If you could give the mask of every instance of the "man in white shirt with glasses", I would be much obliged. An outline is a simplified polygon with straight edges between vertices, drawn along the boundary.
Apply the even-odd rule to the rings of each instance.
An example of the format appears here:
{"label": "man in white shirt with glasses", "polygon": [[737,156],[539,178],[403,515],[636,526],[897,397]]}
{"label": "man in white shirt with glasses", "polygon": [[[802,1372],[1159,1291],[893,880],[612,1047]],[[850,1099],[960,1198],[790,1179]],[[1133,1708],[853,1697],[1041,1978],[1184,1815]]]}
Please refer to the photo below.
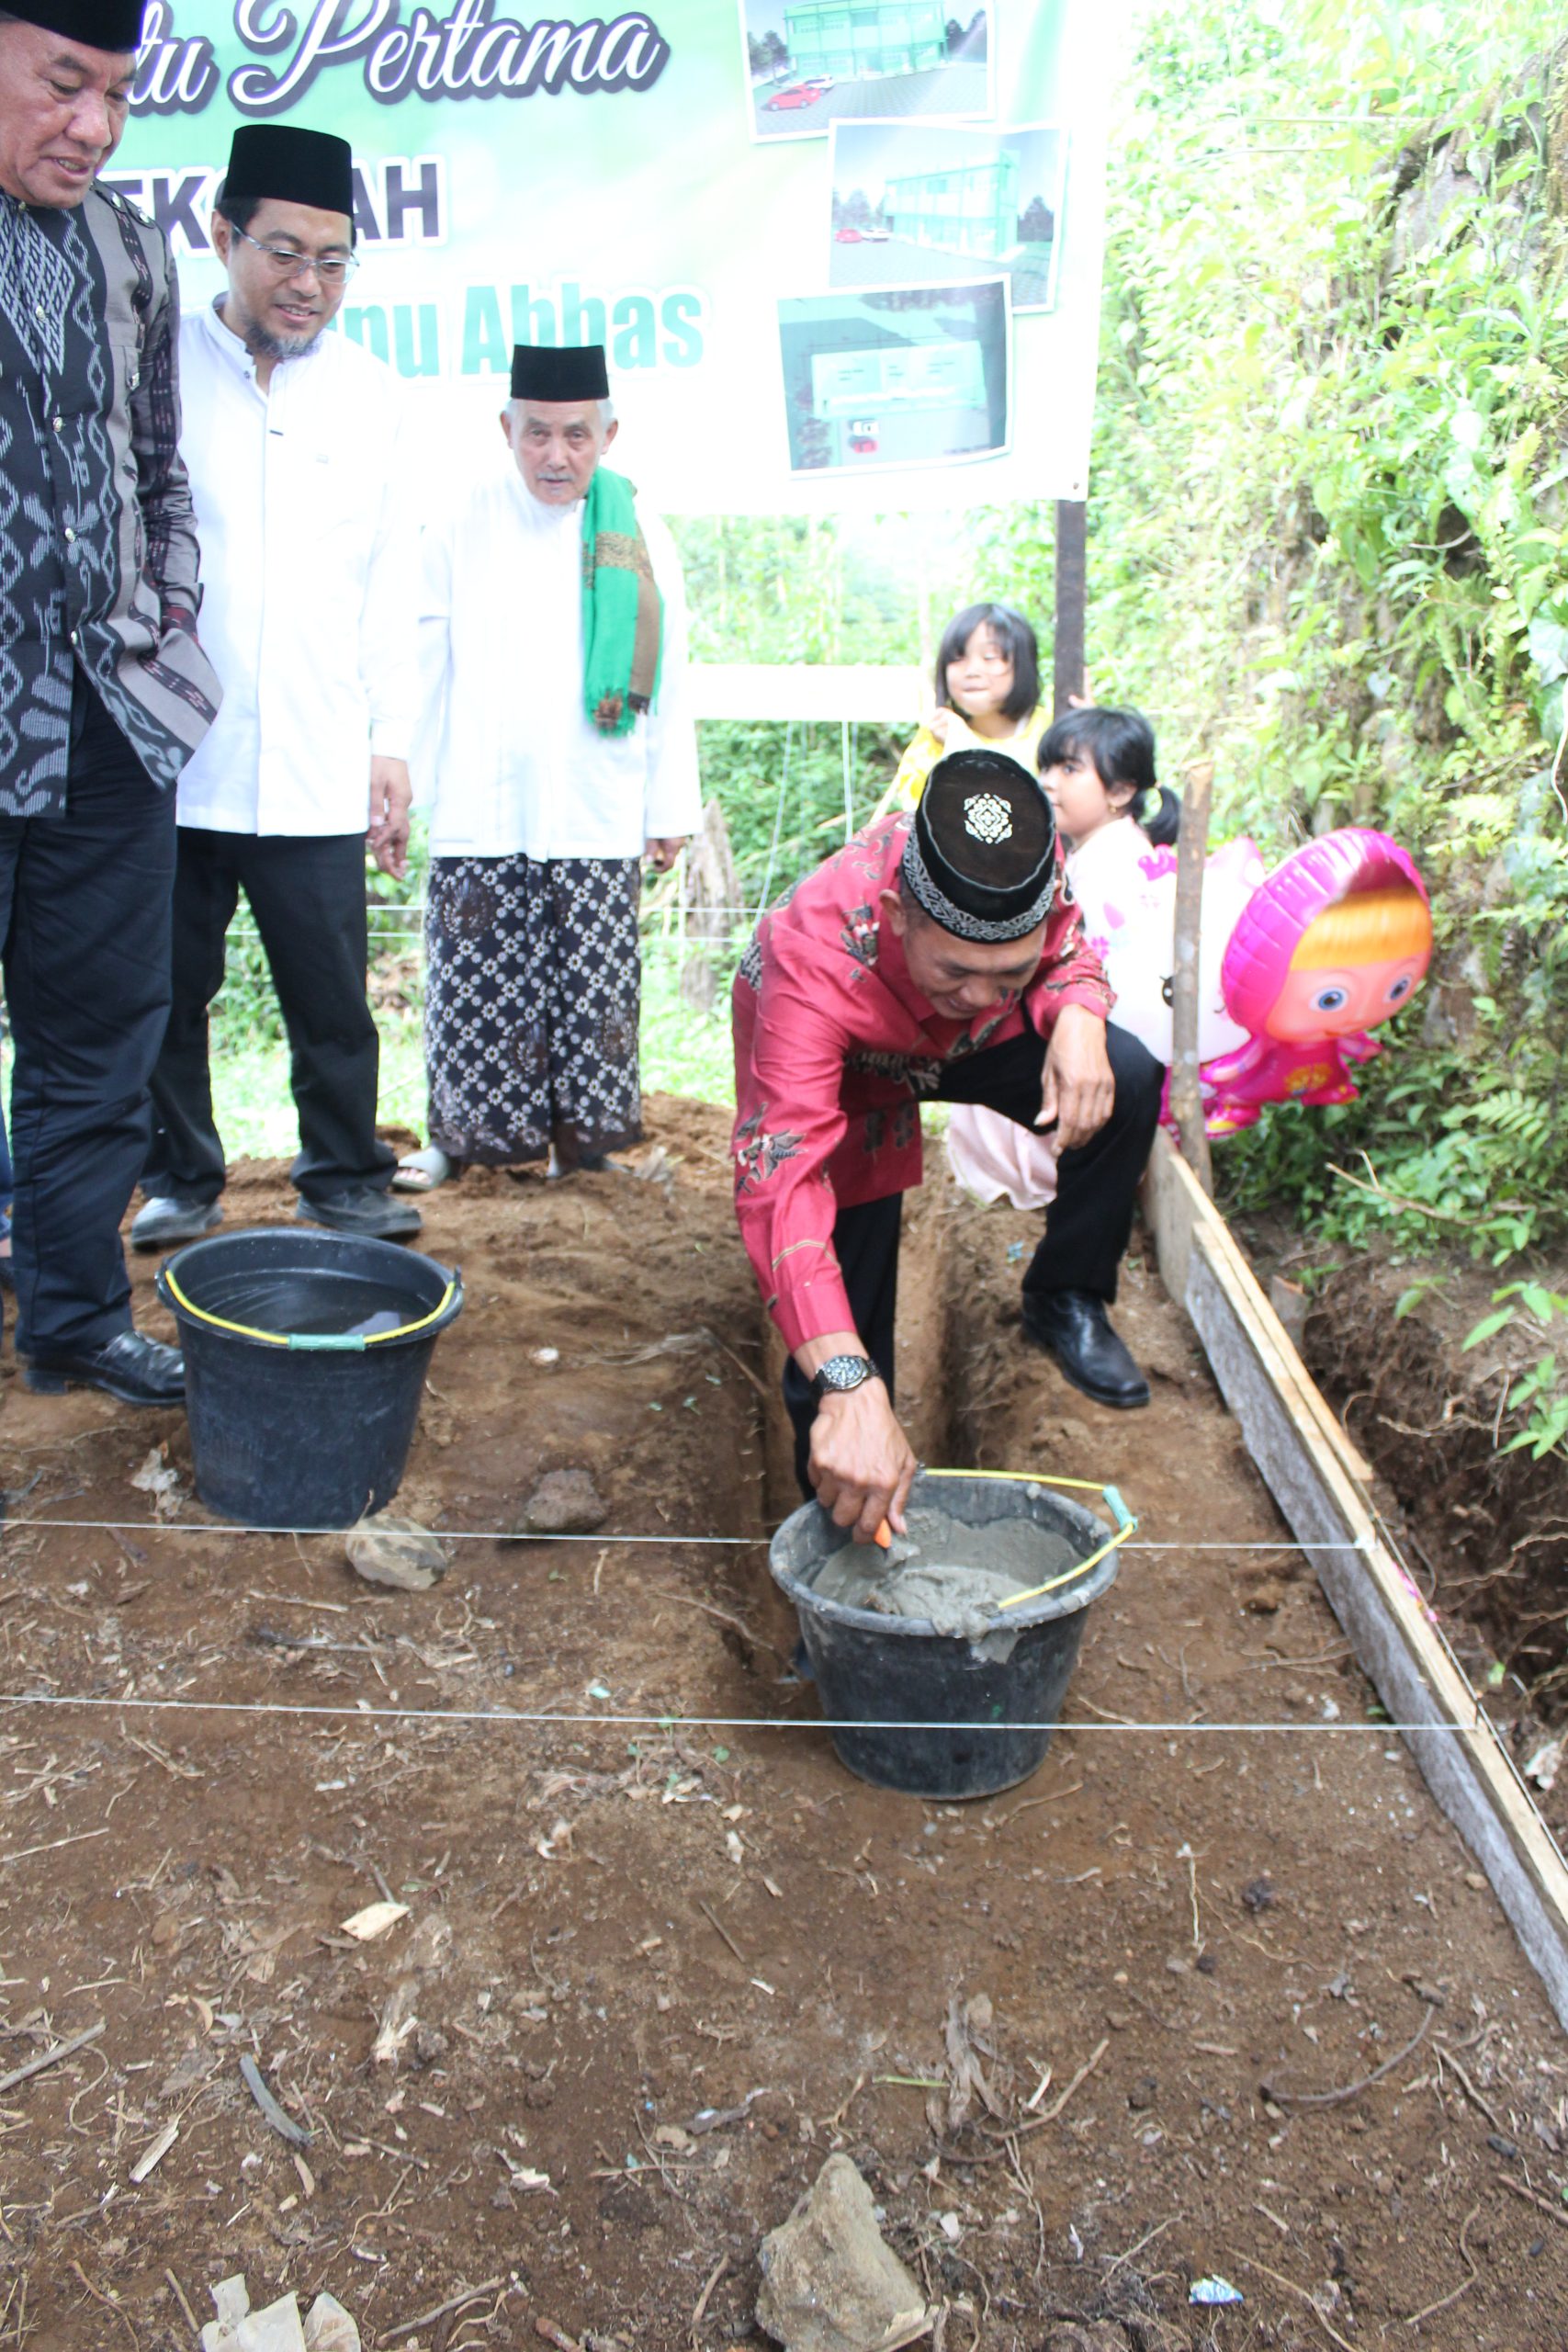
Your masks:
{"label": "man in white shirt with glasses", "polygon": [[344,139],[288,125],[248,125],[235,131],[228,171],[215,197],[211,233],[229,287],[182,326],[183,451],[191,477],[203,561],[202,641],[225,687],[221,718],[180,778],[171,1019],[152,1085],[155,1126],[132,1241],[152,1250],[197,1238],[219,1224],[226,1168],[211,1102],[207,1015],[224,977],[225,936],[243,888],[261,936],[288,1033],[301,1148],[291,1169],[301,1218],[355,1235],[392,1238],[419,1230],[418,1210],[388,1193],[394,1155],[375,1135],[379,1042],[367,1000],[366,850],[392,876],[405,872],[411,793],[407,762],[415,717],[417,554],[399,385],[387,367],[332,326],[355,266],[352,150]]}

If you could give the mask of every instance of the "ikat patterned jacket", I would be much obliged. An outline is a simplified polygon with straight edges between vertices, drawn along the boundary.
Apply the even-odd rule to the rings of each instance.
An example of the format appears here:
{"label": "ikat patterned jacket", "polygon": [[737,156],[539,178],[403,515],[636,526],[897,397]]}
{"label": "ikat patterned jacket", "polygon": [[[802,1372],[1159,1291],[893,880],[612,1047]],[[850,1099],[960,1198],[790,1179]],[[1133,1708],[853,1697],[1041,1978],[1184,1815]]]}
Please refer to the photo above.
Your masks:
{"label": "ikat patterned jacket", "polygon": [[935,1093],[946,1063],[1033,1031],[1047,1035],[1063,1004],[1077,1004],[1104,1018],[1114,1001],[1100,964],[1088,945],[1064,871],[1044,933],[1040,967],[1026,989],[972,1023],[939,1016],[910,980],[901,944],[883,922],[880,892],[894,888],[911,819],[906,815],[875,820],[764,917],[738,972],[732,997],[738,1115],[733,1137],[738,1220],[764,1300],[789,1347],[853,1325],[831,1240],[836,1210],[911,1189],[922,1180],[919,1098]]}
{"label": "ikat patterned jacket", "polygon": [[0,193],[0,815],[57,816],[65,807],[73,670],[78,660],[156,784],[170,787],[215,715],[220,690],[197,640],[198,552],[188,484],[178,452],[177,289],[165,237],[119,196],[95,186],[77,209],[33,208]]}

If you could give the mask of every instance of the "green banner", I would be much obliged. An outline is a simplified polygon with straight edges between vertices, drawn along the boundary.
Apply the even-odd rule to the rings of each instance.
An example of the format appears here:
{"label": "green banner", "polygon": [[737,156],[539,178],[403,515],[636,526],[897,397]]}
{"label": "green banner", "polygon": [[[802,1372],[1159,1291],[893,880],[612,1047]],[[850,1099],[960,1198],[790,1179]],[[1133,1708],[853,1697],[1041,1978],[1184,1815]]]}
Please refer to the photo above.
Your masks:
{"label": "green banner", "polygon": [[1085,493],[1089,458],[1102,241],[1105,106],[1115,17],[1079,0],[997,0],[960,20],[933,0],[660,0],[614,17],[510,17],[505,0],[324,0],[289,7],[278,0],[151,0],[130,129],[107,175],[172,234],[187,307],[221,290],[209,236],[211,198],[239,122],[278,119],[338,131],[354,144],[360,259],[339,324],[407,379],[417,396],[423,474],[434,491],[488,462],[514,343],[605,343],[622,431],[616,458],[660,507],[673,512],[919,508]]}

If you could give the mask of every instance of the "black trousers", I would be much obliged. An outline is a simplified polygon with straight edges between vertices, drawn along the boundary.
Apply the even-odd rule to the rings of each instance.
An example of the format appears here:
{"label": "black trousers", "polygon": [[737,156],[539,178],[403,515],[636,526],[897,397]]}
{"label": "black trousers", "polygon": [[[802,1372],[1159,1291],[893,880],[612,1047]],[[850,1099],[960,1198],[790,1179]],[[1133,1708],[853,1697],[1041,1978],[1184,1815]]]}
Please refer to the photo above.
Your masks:
{"label": "black trousers", "polygon": [[226,935],[243,888],[260,933],[288,1035],[301,1148],[290,1173],[305,1199],[319,1201],[352,1187],[387,1188],[395,1162],[391,1150],[375,1137],[379,1042],[366,994],[367,935],[364,832],[320,837],[257,836],[181,826],[174,896],[172,1001],[164,1040],[152,1080],[155,1130],[141,1180],[146,1194],[212,1203],[225,1186],[225,1157],[213,1114],[209,1059],[209,1009],[224,978]]}
{"label": "black trousers", "polygon": [[148,1148],[148,1087],[169,1006],[170,898],[175,868],[175,795],[155,786],[96,693],[78,672],[73,701],[65,814],[55,817],[0,817],[0,946],[15,1051],[11,1099],[15,1191],[13,1254],[17,1306],[17,1346],[23,1354],[101,1347],[130,1326],[130,1288],[118,1230]]}
{"label": "black trousers", "polygon": [[[1045,1230],[1022,1280],[1024,1299],[1064,1291],[1086,1292],[1111,1304],[1116,1295],[1119,1267],[1130,1235],[1135,1195],[1156,1129],[1164,1071],[1138,1039],[1111,1023],[1105,1037],[1116,1089],[1111,1116],[1087,1144],[1060,1154],[1056,1194],[1046,1211]],[[832,1238],[857,1332],[893,1397],[895,1317],[902,1194],[895,1194],[838,1211]],[[1028,1031],[1018,1038],[946,1066],[936,1099],[981,1104],[1032,1128],[1040,1110],[1046,1043]],[[796,1480],[807,1499],[814,1493],[807,1475],[810,1432],[817,1405],[793,1356],[784,1369],[784,1396],[794,1427]]]}

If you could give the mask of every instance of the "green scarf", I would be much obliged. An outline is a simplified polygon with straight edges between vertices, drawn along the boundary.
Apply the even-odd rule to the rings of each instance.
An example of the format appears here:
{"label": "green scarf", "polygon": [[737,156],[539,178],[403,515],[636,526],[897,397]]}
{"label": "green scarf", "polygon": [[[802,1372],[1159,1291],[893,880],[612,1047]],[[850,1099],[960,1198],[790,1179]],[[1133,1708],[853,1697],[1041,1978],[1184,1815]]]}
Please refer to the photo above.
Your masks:
{"label": "green scarf", "polygon": [[636,513],[634,486],[625,478],[601,466],[592,478],[586,496],[583,526],[584,698],[588,717],[601,734],[626,735],[652,706],[658,690],[662,650],[662,603]]}

